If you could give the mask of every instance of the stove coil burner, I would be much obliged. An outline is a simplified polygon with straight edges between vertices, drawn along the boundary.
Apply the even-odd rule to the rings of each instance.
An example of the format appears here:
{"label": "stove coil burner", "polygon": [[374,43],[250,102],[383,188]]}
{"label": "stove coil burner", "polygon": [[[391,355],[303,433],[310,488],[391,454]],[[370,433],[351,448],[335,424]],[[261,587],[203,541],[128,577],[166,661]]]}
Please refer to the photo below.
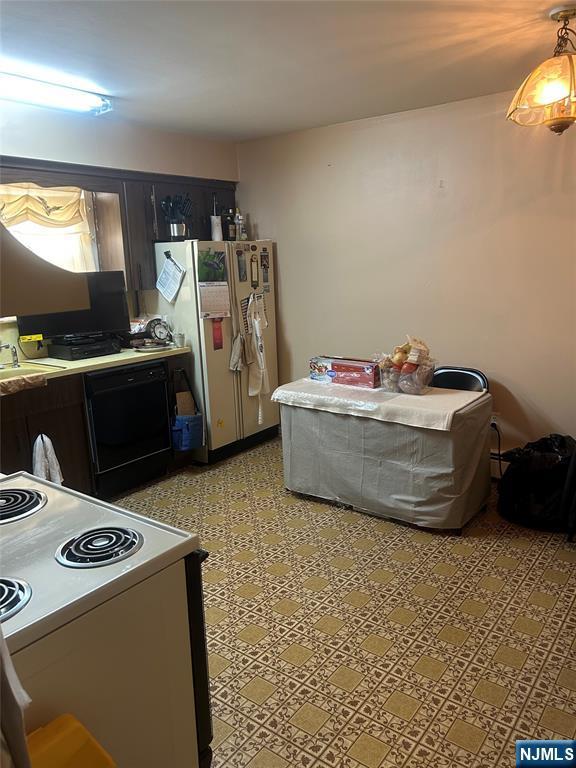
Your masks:
{"label": "stove coil burner", "polygon": [[31,588],[27,582],[18,579],[0,578],[0,623],[11,617],[21,610],[28,602],[31,598],[32,592]]}
{"label": "stove coil burner", "polygon": [[131,529],[120,527],[106,527],[88,530],[76,537],[69,540],[60,546],[56,554],[56,560],[64,566],[76,568],[89,568],[98,567],[118,562],[134,554],[142,545],[144,540],[141,534]]}
{"label": "stove coil burner", "polygon": [[14,488],[10,488],[0,490],[0,525],[22,519],[40,510],[46,503],[47,499],[45,494],[35,490]]}

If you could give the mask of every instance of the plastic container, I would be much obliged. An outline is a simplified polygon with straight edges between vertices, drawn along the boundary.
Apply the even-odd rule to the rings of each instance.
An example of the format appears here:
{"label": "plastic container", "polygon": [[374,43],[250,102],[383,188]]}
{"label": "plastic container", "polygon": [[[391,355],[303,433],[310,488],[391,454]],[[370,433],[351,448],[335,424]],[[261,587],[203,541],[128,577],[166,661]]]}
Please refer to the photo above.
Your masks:
{"label": "plastic container", "polygon": [[420,395],[427,389],[431,382],[434,371],[434,362],[429,359],[417,366],[407,363],[403,366],[399,376],[398,382],[399,390],[407,394]]}
{"label": "plastic container", "polygon": [[400,390],[399,385],[400,371],[393,368],[386,368],[381,371],[381,387],[385,390],[391,392],[399,392]]}
{"label": "plastic container", "polygon": [[32,768],[117,768],[117,765],[110,756],[83,725],[73,715],[65,714],[52,721],[45,726],[34,731],[27,738],[28,747]]}

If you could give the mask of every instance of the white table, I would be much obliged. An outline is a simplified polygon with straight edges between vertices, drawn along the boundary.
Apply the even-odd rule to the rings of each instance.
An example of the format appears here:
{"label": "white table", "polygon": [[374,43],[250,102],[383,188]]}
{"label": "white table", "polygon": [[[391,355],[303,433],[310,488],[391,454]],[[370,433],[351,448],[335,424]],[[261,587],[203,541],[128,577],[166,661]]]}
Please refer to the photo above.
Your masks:
{"label": "white table", "polygon": [[420,396],[401,395],[334,384],[325,384],[304,379],[277,388],[272,399],[281,404],[281,414],[285,486],[290,490],[336,502],[379,516],[437,529],[460,529],[486,502],[490,492],[490,465],[489,434],[492,403],[490,394],[433,389]]}

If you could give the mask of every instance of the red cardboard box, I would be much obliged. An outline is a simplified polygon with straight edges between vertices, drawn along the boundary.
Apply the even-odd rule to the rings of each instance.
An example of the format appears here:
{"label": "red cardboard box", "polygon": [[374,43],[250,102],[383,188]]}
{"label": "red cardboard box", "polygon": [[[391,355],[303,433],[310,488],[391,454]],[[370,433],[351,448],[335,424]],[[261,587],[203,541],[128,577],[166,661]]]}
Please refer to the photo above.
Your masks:
{"label": "red cardboard box", "polygon": [[369,388],[381,387],[380,370],[378,363],[363,359],[318,356],[310,359],[310,378],[319,381]]}

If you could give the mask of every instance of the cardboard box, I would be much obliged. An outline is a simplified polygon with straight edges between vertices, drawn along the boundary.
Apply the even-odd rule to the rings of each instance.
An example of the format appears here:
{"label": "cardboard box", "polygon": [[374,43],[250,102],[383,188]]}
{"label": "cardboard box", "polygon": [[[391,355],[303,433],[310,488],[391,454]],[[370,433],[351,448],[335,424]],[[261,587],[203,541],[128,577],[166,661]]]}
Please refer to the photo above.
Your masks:
{"label": "cardboard box", "polygon": [[318,381],[370,388],[381,387],[379,364],[369,360],[350,358],[319,356],[310,359],[310,378]]}

